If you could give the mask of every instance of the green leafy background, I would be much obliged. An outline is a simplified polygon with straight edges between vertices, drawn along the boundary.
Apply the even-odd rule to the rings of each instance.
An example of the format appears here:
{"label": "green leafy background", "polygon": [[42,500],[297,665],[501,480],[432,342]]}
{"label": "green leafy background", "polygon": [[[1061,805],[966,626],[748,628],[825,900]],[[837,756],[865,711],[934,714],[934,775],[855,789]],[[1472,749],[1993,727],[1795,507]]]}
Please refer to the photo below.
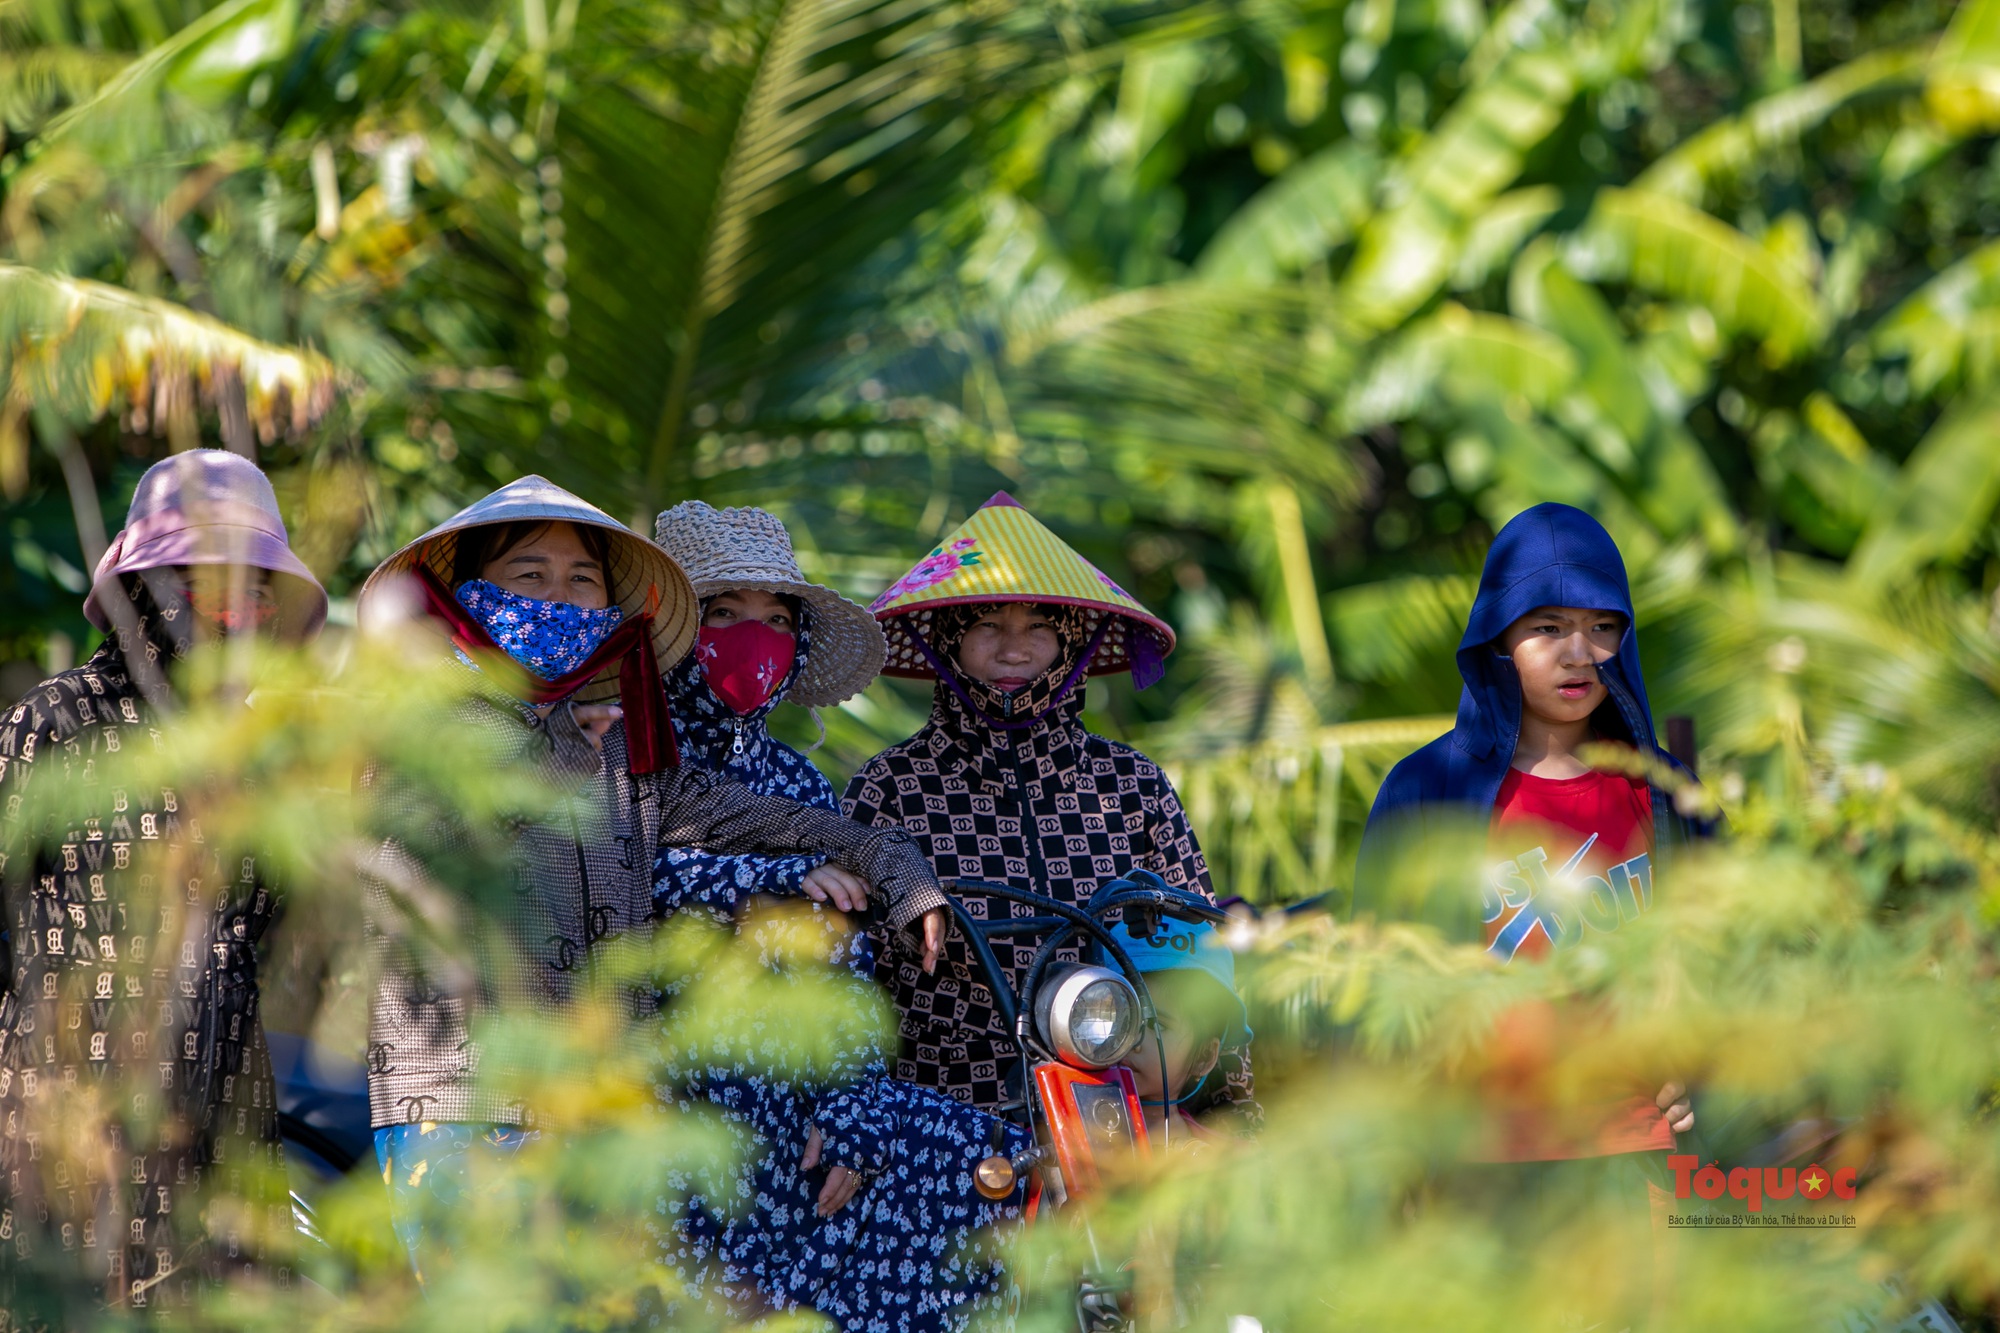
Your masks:
{"label": "green leafy background", "polygon": [[[494,485],[539,471],[639,526],[676,499],[770,506],[787,520],[814,575],[867,598],[1004,487],[1177,626],[1182,645],[1162,686],[1091,685],[1092,724],[1162,758],[1187,800],[1223,892],[1271,905],[1329,893],[1316,940],[1276,951],[1268,1000],[1302,1061],[1290,1130],[1330,1175],[1285,1175],[1282,1156],[1207,1186],[1223,1207],[1319,1196],[1353,1301],[1265,1278],[1282,1326],[1477,1326],[1505,1292],[1560,1323],[1507,1247],[1446,1207],[1385,1233],[1381,1200],[1416,1187],[1393,1148],[1445,1051],[1451,1003],[1491,1015],[1491,987],[1444,945],[1344,913],[1359,824],[1388,765],[1444,728],[1458,691],[1450,655],[1490,533],[1529,503],[1563,499],[1602,517],[1632,566],[1655,707],[1696,721],[1703,773],[1743,840],[1680,934],[1699,961],[1637,970],[1631,1013],[1696,997],[1708,1051],[1777,1047],[1805,1016],[1738,991],[1787,957],[1825,966],[1793,981],[1883,1000],[1849,1052],[1793,1035],[1852,1075],[1803,1090],[1687,1053],[1775,1126],[1810,1109],[1879,1118],[1877,1139],[1948,1163],[1957,1203],[1909,1203],[1858,1261],[1784,1268],[1713,1246],[1713,1291],[1764,1272],[1772,1289],[1731,1317],[1782,1328],[1788,1298],[1826,1314],[1894,1271],[1991,1309],[1991,1139],[1990,912],[2000,747],[2000,2],[1817,0],[1046,0],[325,0],[13,0],[0,7],[0,541],[0,681],[11,696],[90,649],[79,597],[139,471],[171,449],[218,442],[254,455],[276,478],[296,543],[337,596],[328,660],[345,650],[354,586],[393,548]],[[920,723],[923,692],[884,683],[825,717],[836,775]],[[355,989],[341,959],[294,937],[280,953],[327,989],[273,1000],[275,1019],[352,1034]],[[1926,1041],[1946,1077],[1898,1101],[1897,1042]],[[1959,977],[1957,1018],[1889,1004],[1922,976]],[[1825,892],[1877,932],[1848,952],[1814,925]],[[1254,1216],[1201,1214],[1253,1274]],[[1373,1072],[1320,1088],[1326,1041]],[[1386,1261],[1423,1291],[1362,1280],[1364,1262]],[[616,1325],[620,1314],[565,1304],[562,1320]],[[1733,890],[1762,866],[1771,902]],[[1738,952],[1696,945],[1727,926]]]}

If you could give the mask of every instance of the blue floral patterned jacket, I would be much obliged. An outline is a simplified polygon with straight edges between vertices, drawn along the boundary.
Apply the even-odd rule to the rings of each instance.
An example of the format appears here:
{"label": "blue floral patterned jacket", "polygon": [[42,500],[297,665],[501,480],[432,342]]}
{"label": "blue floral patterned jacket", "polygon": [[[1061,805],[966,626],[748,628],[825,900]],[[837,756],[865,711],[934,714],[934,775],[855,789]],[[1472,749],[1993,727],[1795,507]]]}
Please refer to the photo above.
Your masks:
{"label": "blue floral patterned jacket", "polygon": [[[698,1040],[673,1043],[661,1077],[670,1099],[704,1101],[750,1141],[735,1172],[674,1172],[669,1181],[687,1196],[665,1241],[666,1257],[687,1284],[691,1299],[718,1313],[749,1308],[813,1308],[854,1333],[951,1333],[997,1291],[1003,1279],[985,1236],[995,1222],[1018,1213],[1019,1200],[988,1201],[978,1196],[971,1172],[992,1148],[997,1121],[940,1093],[888,1077],[888,1026],[848,1025],[855,1036],[814,1079],[788,1079],[772,1070],[789,1059],[789,1031],[764,1030],[753,1020],[747,1041],[741,1029],[711,1047]],[[803,754],[770,736],[765,722],[802,670],[810,650],[810,625],[802,625],[794,667],[770,703],[740,718],[711,692],[693,653],[665,678],[683,764],[707,768],[755,791],[839,810],[833,786]],[[662,919],[690,911],[742,930],[741,912],[753,896],[804,898],[803,882],[820,857],[713,854],[694,847],[662,847],[655,866],[655,907]],[[829,1219],[814,1212],[820,1176],[798,1168],[811,1129],[823,1136],[822,1162],[855,1170],[867,1183],[854,1200]],[[836,930],[827,961],[851,975],[857,1015],[883,1005],[874,983],[873,941],[861,930]],[[997,1131],[1009,1153],[1026,1147],[1026,1135],[1009,1125]],[[772,945],[752,934],[769,963]]]}

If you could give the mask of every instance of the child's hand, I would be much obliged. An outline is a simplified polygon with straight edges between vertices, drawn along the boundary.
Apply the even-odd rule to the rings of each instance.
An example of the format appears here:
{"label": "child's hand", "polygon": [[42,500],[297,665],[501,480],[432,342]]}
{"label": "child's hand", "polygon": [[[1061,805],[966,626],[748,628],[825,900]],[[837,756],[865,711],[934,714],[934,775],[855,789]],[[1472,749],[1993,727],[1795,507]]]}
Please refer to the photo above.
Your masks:
{"label": "child's hand", "polygon": [[1661,1088],[1656,1097],[1656,1103],[1668,1122],[1670,1129],[1676,1133],[1685,1133],[1692,1129],[1695,1119],[1691,1100],[1684,1085],[1677,1081],[1670,1081]]}
{"label": "child's hand", "polygon": [[841,911],[857,913],[867,909],[868,884],[860,878],[829,863],[823,863],[807,874],[802,885],[804,892],[814,901],[822,903],[830,902]]}

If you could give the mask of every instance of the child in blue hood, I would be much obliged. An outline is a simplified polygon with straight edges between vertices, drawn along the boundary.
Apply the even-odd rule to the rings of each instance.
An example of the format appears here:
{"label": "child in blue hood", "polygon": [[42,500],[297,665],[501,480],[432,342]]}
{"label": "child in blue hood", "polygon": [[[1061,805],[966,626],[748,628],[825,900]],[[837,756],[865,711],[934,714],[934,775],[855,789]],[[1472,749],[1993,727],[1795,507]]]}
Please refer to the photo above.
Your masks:
{"label": "child in blue hood", "polygon": [[[1654,773],[1680,767],[1658,747],[1638,658],[1635,619],[1624,563],[1610,536],[1593,517],[1566,505],[1545,502],[1506,524],[1490,549],[1457,658],[1464,683],[1454,729],[1397,764],[1384,783],[1371,812],[1356,871],[1356,908],[1383,911],[1399,890],[1422,878],[1403,857],[1483,824],[1492,876],[1477,895],[1484,944],[1499,961],[1537,958],[1630,923],[1650,909],[1655,883],[1678,850],[1713,832],[1640,776],[1592,768],[1578,754],[1593,742],[1629,747]],[[1678,1083],[1596,1104],[1557,1109],[1542,1096],[1535,1077],[1561,1042],[1561,1018],[1545,1007],[1524,1006],[1507,1016],[1496,1035],[1494,1133],[1479,1155],[1499,1162],[1561,1161],[1673,1150],[1676,1134],[1693,1128],[1693,1113]],[[1470,909],[1470,891],[1444,914]]]}

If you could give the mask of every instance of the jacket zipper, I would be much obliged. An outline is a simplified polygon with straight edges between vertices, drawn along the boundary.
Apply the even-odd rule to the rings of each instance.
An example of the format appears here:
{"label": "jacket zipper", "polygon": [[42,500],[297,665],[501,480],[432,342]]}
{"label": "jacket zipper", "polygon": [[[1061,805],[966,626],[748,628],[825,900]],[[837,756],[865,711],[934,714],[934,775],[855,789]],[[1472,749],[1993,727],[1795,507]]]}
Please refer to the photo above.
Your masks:
{"label": "jacket zipper", "polygon": [[[1023,763],[1020,742],[1024,737],[1017,731],[996,732],[996,738],[1009,746],[1011,766],[1016,780],[1015,800],[1022,829],[1024,846],[1029,864],[1030,890],[1040,893],[1049,893],[1047,866],[1042,847],[1039,823],[1029,799],[1029,775]],[[1015,702],[1014,695],[1003,696],[1002,707],[1003,718],[1011,721]],[[1014,915],[1014,904],[1007,904],[1008,916]],[[1019,978],[1010,978],[1010,984],[1018,985]]]}

